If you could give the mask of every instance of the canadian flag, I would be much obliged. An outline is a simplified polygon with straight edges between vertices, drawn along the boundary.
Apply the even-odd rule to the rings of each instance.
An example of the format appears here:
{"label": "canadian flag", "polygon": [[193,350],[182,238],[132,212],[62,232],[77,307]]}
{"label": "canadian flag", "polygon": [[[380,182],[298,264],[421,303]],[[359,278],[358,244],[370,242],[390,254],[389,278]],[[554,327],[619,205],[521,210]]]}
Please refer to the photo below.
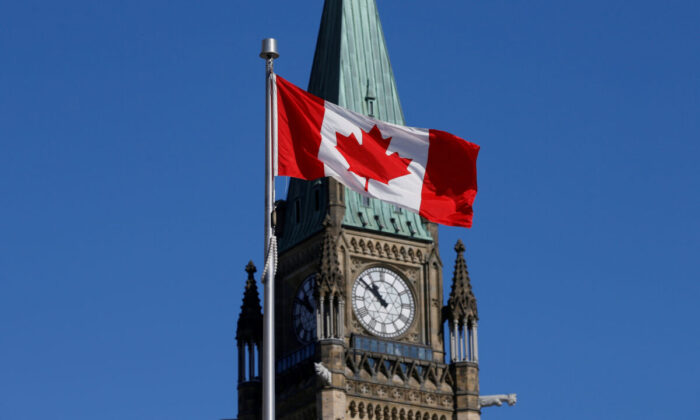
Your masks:
{"label": "canadian flag", "polygon": [[276,85],[278,141],[277,174],[309,180],[330,176],[358,192],[416,212],[430,221],[446,225],[470,227],[472,223],[472,205],[477,192],[476,161],[480,146],[443,131],[409,127],[383,122],[351,111],[312,95],[278,76],[273,75],[273,81]]}

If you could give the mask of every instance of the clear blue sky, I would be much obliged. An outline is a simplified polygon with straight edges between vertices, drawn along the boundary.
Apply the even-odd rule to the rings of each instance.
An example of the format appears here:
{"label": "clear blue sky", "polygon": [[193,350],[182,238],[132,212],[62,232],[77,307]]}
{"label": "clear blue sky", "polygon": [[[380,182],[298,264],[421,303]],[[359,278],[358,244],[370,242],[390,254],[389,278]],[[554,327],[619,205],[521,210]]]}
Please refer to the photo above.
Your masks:
{"label": "clear blue sky", "polygon": [[[2,2],[0,15],[0,420],[165,419],[216,419],[236,416],[236,359],[234,336],[247,260],[262,260],[263,62],[257,57],[261,38],[278,37],[282,54],[276,69],[290,81],[306,87],[323,1],[249,1]],[[697,391],[700,374],[700,269],[700,164],[700,3],[693,1],[463,1],[404,2],[380,0],[379,8],[407,122],[411,125],[447,130],[482,145],[473,229],[441,228],[441,251],[447,279],[451,278],[455,240],[463,237],[480,313],[481,386],[483,394],[518,392],[518,406],[485,409],[483,419],[700,419]]]}

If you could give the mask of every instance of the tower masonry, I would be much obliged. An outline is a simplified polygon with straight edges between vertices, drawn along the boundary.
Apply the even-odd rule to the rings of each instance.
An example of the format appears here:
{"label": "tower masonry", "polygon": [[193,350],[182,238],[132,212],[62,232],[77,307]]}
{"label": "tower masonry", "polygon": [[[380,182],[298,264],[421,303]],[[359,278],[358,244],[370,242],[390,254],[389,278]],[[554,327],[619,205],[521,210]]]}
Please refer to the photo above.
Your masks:
{"label": "tower masonry", "polygon": [[[456,256],[450,296],[443,296],[443,265],[438,247],[438,227],[413,213],[352,191],[331,178],[310,181],[291,179],[286,199],[276,202],[279,261],[275,290],[276,338],[276,410],[278,419],[291,420],[326,419],[415,420],[480,420],[477,309],[461,241],[455,245]],[[396,124],[405,124],[375,0],[325,0],[308,91],[345,108]],[[252,263],[246,268],[248,278],[237,336],[239,356],[239,419],[260,419],[261,396],[258,368],[262,319]]]}

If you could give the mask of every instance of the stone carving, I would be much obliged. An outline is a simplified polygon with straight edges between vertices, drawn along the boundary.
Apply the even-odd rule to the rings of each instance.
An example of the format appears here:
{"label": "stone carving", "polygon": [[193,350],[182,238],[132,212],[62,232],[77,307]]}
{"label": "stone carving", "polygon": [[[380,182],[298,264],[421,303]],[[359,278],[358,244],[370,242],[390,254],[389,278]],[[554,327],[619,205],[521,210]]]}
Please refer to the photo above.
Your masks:
{"label": "stone carving", "polygon": [[[352,420],[358,418],[362,419],[367,418],[373,420],[447,420],[446,412],[442,410],[438,412],[430,410],[423,411],[419,410],[414,411],[412,408],[404,408],[390,404],[386,404],[375,402],[366,402],[352,400],[349,404],[346,410]],[[314,417],[302,417],[300,419],[311,419]]]}
{"label": "stone carving", "polygon": [[403,270],[404,272],[410,280],[412,280],[414,284],[418,279],[419,270],[414,268],[407,268]]}
{"label": "stone carving", "polygon": [[344,297],[345,287],[345,280],[340,268],[340,264],[337,253],[337,236],[334,231],[336,227],[331,223],[329,215],[324,221],[325,228],[320,249],[319,269],[315,279],[317,292],[322,296],[330,296],[337,294]]}
{"label": "stone carving", "polygon": [[402,245],[397,246],[388,242],[359,237],[349,236],[349,246],[348,250],[355,254],[364,255],[369,255],[383,258],[420,264],[424,262],[424,253],[419,249]]}
{"label": "stone carving", "polygon": [[350,259],[352,266],[351,271],[354,272],[358,271],[362,263],[361,261],[355,258],[351,258],[351,261]]}
{"label": "stone carving", "polygon": [[332,382],[332,377],[331,373],[323,364],[319,362],[320,363],[314,363],[314,369],[316,373],[317,377],[318,375],[322,381],[325,385],[330,385]]}
{"label": "stone carving", "polygon": [[349,406],[349,408],[348,410],[351,416],[351,417],[355,417],[355,416],[357,413],[357,409],[355,401],[352,401]]}
{"label": "stone carving", "polygon": [[517,401],[517,396],[514,392],[513,394],[503,394],[491,395],[479,396],[478,402],[480,407],[498,406],[502,406],[504,402],[511,406],[515,405]]}

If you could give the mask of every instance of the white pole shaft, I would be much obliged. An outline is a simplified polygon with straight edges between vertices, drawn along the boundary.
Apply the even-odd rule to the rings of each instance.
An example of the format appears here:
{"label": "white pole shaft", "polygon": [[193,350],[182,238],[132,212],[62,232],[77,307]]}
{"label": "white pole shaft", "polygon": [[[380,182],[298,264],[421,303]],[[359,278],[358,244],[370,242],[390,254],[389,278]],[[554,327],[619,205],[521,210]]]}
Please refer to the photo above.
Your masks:
{"label": "white pole shaft", "polygon": [[273,166],[273,137],[276,133],[276,129],[273,125],[273,105],[272,89],[273,57],[269,56],[266,59],[266,126],[265,167],[265,211],[264,215],[265,235],[264,257],[270,258],[264,285],[263,353],[263,370],[262,374],[263,400],[263,420],[275,420],[275,346],[274,327],[275,309],[274,305],[275,257],[269,254],[270,241],[274,233],[271,219],[275,197]]}

